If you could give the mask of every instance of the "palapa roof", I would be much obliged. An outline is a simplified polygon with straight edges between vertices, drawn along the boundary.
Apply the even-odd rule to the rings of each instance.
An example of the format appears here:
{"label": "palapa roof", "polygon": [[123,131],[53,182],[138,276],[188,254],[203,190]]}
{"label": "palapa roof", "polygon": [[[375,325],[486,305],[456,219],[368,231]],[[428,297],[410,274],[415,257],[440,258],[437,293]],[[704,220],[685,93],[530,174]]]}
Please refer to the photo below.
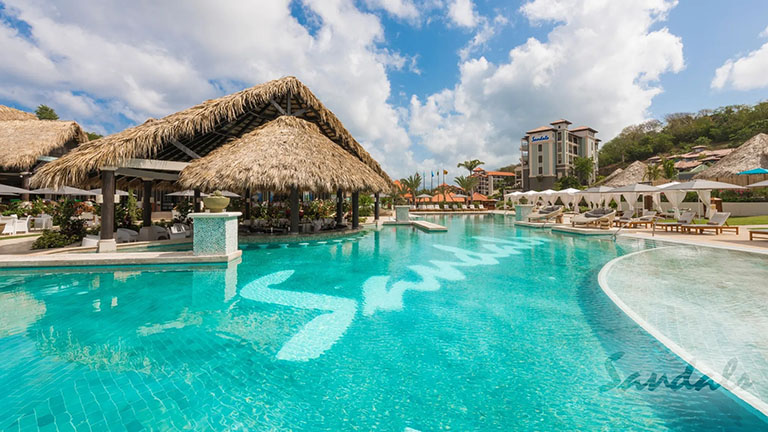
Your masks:
{"label": "palapa roof", "polygon": [[37,120],[37,116],[33,113],[22,111],[17,109],[2,105],[0,105],[0,121],[19,120]]}
{"label": "palapa roof", "polygon": [[73,121],[45,120],[38,120],[34,114],[26,113],[8,107],[0,106],[0,118],[17,118],[8,120],[0,120],[0,169],[29,170],[38,162],[39,157],[47,155],[59,155],[80,144],[88,141],[88,137],[79,125]]}
{"label": "palapa roof", "polygon": [[607,177],[602,184],[602,185],[614,188],[642,182],[646,174],[647,166],[646,164],[640,161],[635,161],[624,169]]}
{"label": "palapa roof", "polygon": [[764,168],[768,168],[768,135],[761,133],[750,139],[703,172],[699,173],[694,177],[704,179],[734,176],[743,171],[760,167]]}
{"label": "palapa roof", "polygon": [[285,192],[294,187],[303,190],[333,192],[340,188],[346,191],[364,190],[379,192],[392,190],[390,183],[359,159],[323,134],[316,124],[294,116],[281,116],[222,146],[203,157],[195,160],[182,171],[178,182],[181,187],[197,187],[204,190],[226,189],[233,190],[267,190]]}
{"label": "palapa roof", "polygon": [[85,144],[56,161],[47,164],[31,179],[34,185],[55,186],[63,184],[81,184],[104,166],[120,166],[132,158],[185,162],[191,161],[196,158],[179,147],[185,147],[198,156],[204,157],[229,141],[243,136],[275,118],[286,114],[296,116],[316,124],[322,134],[367,166],[387,182],[392,182],[380,166],[350,134],[335,115],[322,104],[309,89],[296,78],[289,76],[262,84],[228,95],[208,101],[157,120],[150,120],[142,124]]}

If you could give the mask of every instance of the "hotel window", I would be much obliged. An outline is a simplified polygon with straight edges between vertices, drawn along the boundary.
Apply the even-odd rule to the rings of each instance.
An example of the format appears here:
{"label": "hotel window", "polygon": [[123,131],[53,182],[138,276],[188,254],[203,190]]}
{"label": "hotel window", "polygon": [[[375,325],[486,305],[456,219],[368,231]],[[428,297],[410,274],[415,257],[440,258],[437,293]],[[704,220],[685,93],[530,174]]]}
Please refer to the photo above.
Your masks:
{"label": "hotel window", "polygon": [[543,150],[542,144],[539,144],[538,147],[538,151],[540,154]]}
{"label": "hotel window", "polygon": [[538,174],[541,175],[543,174],[543,167],[538,167]]}
{"label": "hotel window", "polygon": [[538,156],[538,161],[539,163],[543,163],[543,156],[541,155]]}
{"label": "hotel window", "polygon": [[559,131],[557,135],[557,139],[560,140],[562,140],[562,132]]}

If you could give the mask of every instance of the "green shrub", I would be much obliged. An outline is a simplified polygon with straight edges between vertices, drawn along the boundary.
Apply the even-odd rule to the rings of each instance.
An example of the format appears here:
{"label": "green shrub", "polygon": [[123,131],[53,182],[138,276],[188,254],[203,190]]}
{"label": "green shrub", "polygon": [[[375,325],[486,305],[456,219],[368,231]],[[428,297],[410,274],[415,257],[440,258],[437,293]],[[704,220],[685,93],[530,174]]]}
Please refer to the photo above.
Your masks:
{"label": "green shrub", "polygon": [[32,249],[44,249],[64,247],[80,241],[82,237],[68,235],[58,231],[44,230],[41,236],[36,239],[32,246]]}

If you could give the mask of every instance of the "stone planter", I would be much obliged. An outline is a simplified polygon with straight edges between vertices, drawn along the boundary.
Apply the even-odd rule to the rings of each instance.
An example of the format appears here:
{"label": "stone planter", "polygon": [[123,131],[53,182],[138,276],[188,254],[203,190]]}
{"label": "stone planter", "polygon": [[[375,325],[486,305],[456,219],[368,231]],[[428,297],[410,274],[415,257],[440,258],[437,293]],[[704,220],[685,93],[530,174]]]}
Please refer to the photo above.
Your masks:
{"label": "stone planter", "polygon": [[399,222],[405,222],[409,221],[409,206],[405,205],[403,206],[395,206],[396,214],[396,221]]}
{"label": "stone planter", "polygon": [[515,221],[526,221],[528,216],[532,211],[534,206],[531,204],[515,204]]}
{"label": "stone planter", "polygon": [[230,202],[230,198],[222,196],[212,195],[203,198],[203,202],[206,208],[210,210],[211,213],[221,213],[226,209]]}

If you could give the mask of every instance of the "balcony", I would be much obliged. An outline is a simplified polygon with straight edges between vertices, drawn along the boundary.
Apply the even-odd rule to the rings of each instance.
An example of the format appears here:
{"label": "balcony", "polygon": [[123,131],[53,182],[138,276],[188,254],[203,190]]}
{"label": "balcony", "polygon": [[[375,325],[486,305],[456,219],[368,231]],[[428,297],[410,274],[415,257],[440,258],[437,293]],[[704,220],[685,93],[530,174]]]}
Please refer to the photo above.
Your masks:
{"label": "balcony", "polygon": [[529,147],[529,144],[526,142],[522,142],[520,146],[520,150],[523,151],[528,151]]}

